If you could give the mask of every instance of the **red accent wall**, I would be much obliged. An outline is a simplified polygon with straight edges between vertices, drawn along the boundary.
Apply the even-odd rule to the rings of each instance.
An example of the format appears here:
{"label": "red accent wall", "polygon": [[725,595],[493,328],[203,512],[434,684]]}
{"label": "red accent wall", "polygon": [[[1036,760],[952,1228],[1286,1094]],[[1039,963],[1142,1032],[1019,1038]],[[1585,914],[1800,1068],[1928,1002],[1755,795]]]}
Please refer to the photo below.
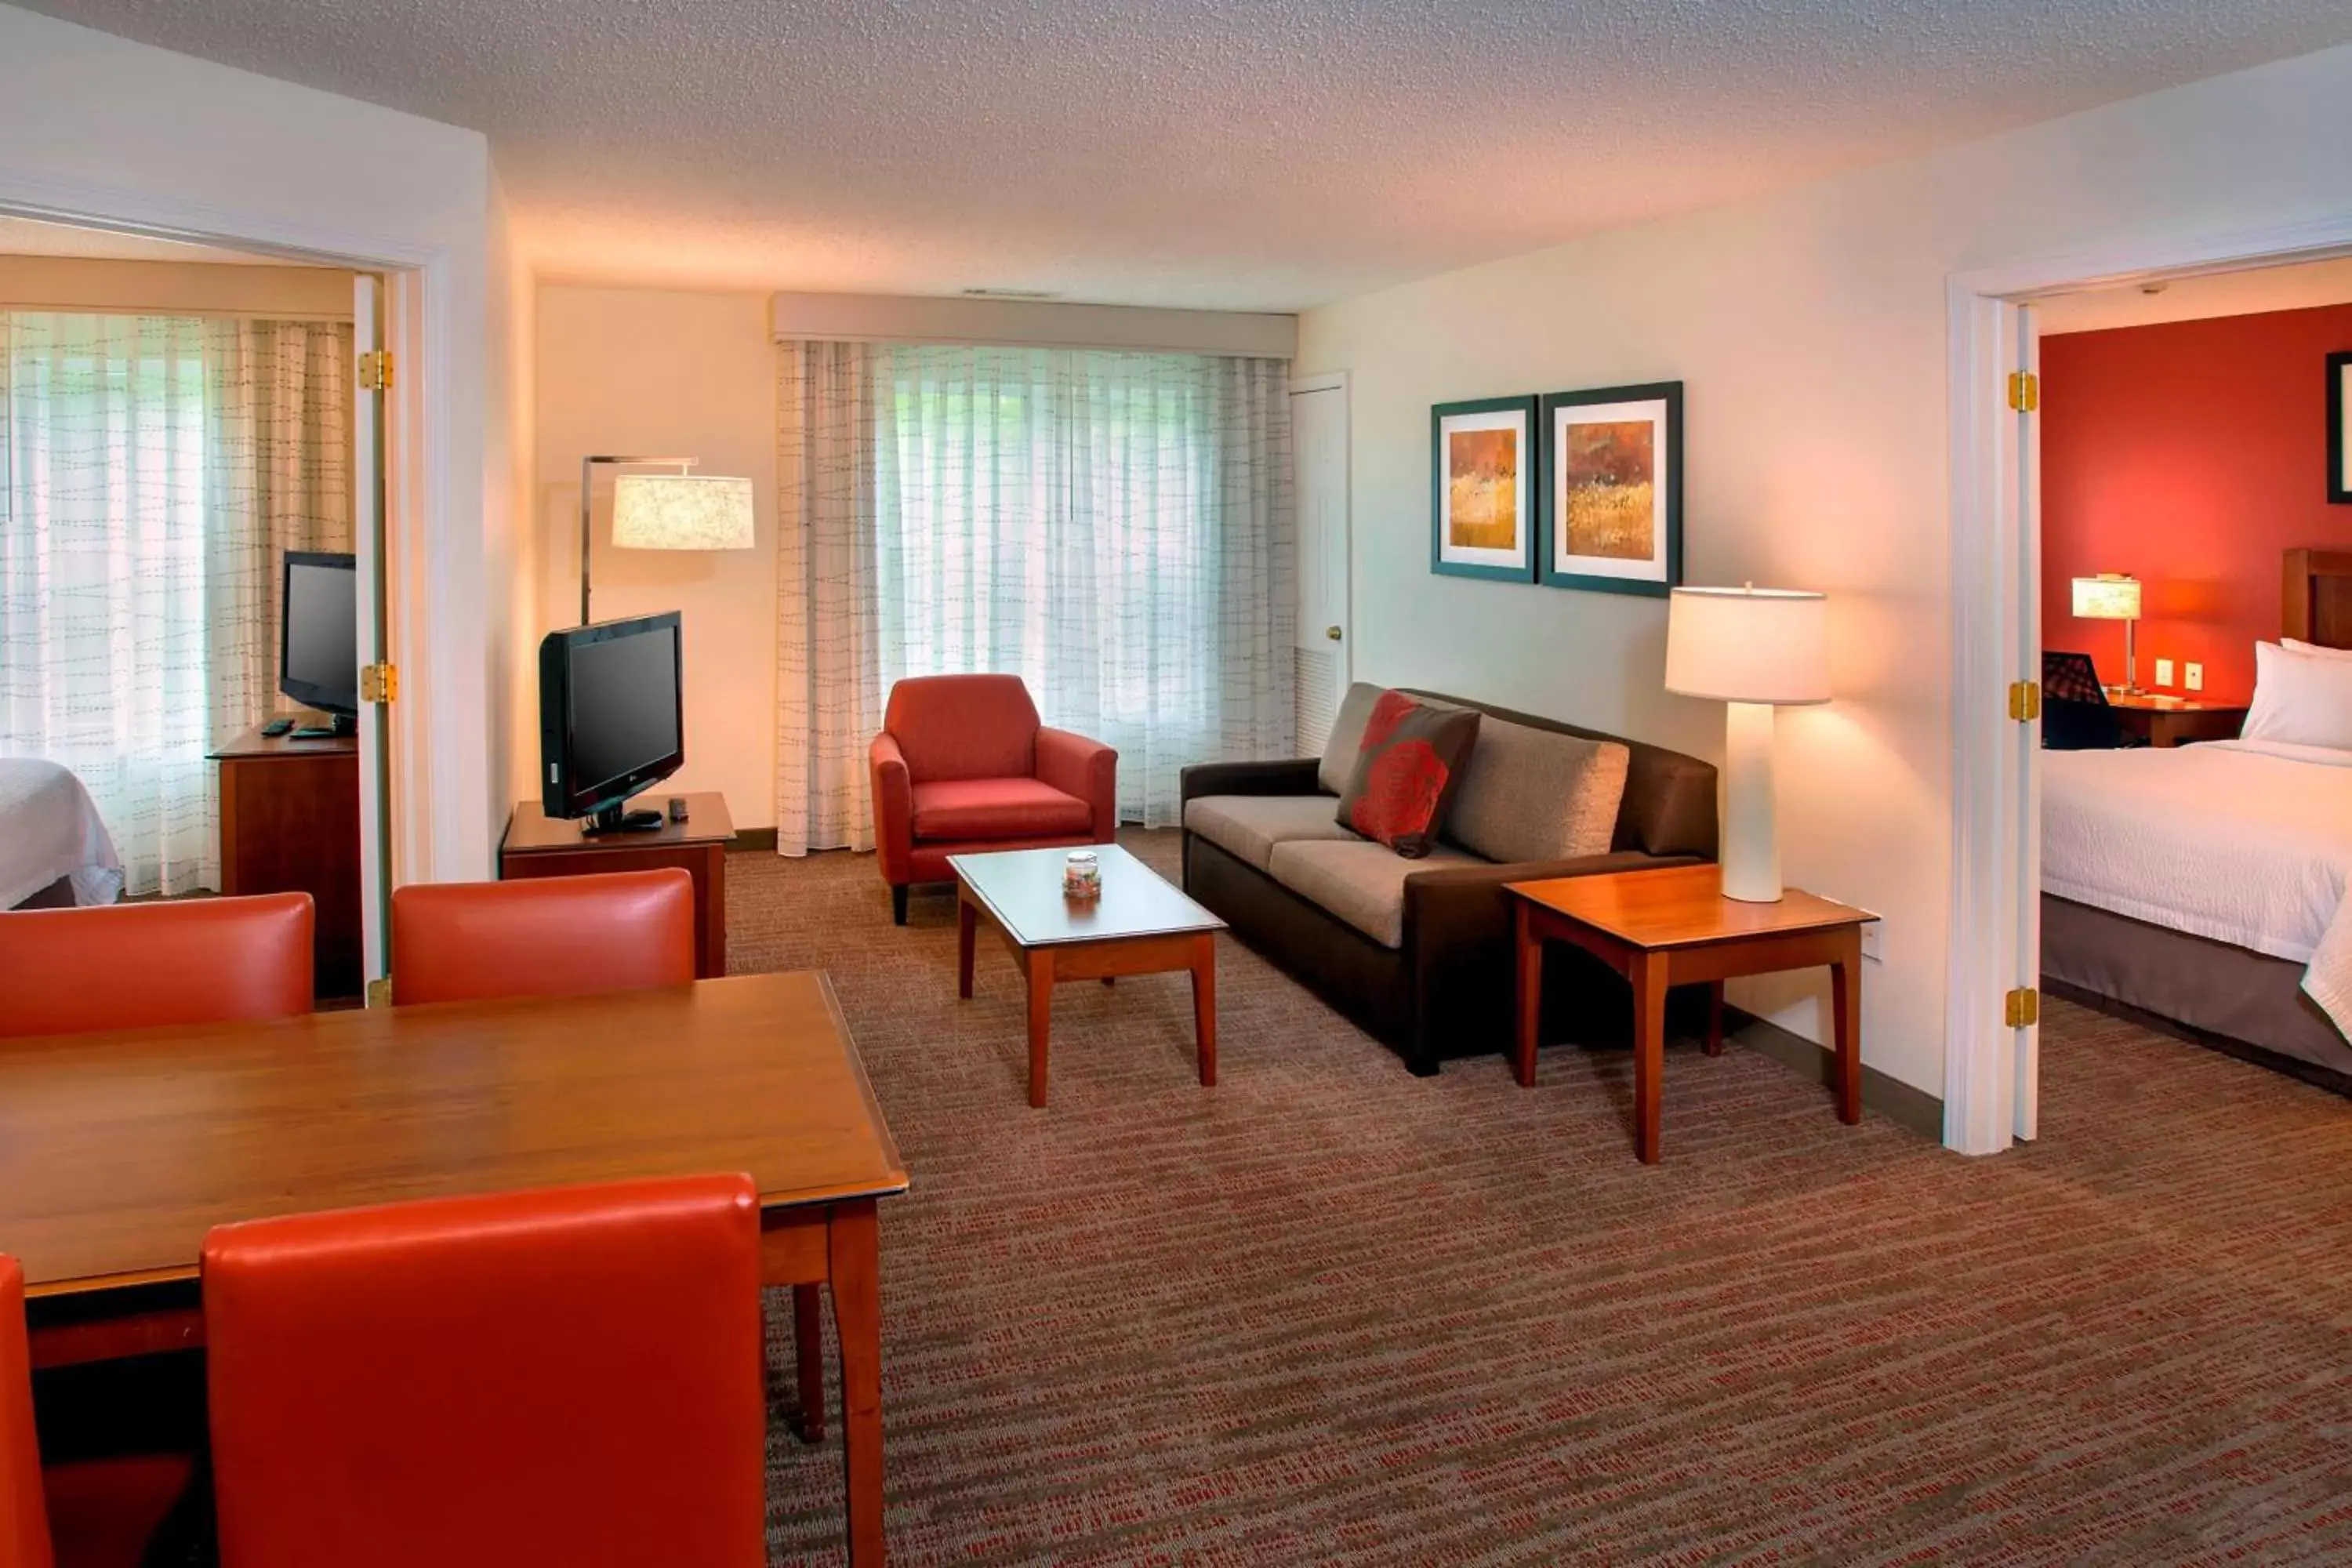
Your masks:
{"label": "red accent wall", "polygon": [[[2145,614],[2138,628],[2138,677],[2143,687],[2181,693],[2179,662],[2203,662],[2207,699],[2243,700],[2252,690],[2254,641],[2279,637],[2281,552],[2294,546],[2352,547],[2352,507],[2326,501],[2326,354],[2352,349],[2352,304],[2053,336],[2042,340],[2042,646],[2091,653],[2105,681],[2122,679],[2122,623],[2077,620],[2071,615],[2070,579],[2108,570],[2142,579]],[[2155,687],[2154,660],[2175,659],[2174,686]]]}

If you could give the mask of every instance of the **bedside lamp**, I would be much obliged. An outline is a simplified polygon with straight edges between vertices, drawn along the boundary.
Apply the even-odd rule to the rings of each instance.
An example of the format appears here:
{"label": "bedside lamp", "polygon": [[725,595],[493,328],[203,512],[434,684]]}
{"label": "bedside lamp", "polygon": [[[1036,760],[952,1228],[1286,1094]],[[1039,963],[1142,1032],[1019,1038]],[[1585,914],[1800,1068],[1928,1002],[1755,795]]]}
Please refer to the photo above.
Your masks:
{"label": "bedside lamp", "polygon": [[2125,623],[2126,680],[2122,690],[2128,695],[2140,695],[2136,675],[2136,623],[2142,614],[2142,586],[2137,579],[2124,574],[2102,574],[2095,576],[2072,578],[2072,613],[2076,618],[2119,619]]}
{"label": "bedside lamp", "polygon": [[1725,897],[1749,902],[1776,902],[1782,898],[1774,771],[1775,709],[1781,705],[1815,704],[1829,701],[1825,596],[1819,593],[1759,588],[1675,588],[1670,602],[1664,687],[1671,692],[1727,702],[1726,783],[1721,882]]}
{"label": "bedside lamp", "polygon": [[581,625],[590,624],[591,485],[594,465],[677,468],[678,473],[624,475],[615,479],[612,542],[620,548],[702,551],[744,549],[753,544],[753,495],[750,479],[691,474],[694,458],[598,455],[583,458],[580,509],[581,542]]}

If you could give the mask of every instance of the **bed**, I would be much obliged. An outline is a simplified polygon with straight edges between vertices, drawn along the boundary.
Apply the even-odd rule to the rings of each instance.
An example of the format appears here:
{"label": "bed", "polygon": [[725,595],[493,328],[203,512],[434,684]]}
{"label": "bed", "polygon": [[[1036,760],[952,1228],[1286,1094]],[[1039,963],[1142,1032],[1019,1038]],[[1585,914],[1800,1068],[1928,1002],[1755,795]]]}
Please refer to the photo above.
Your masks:
{"label": "bed", "polygon": [[[2045,990],[2131,1016],[2348,1094],[2352,1088],[2352,751],[2248,739],[2163,749],[2043,752],[2042,963]],[[2352,647],[2352,552],[2289,551],[2284,564],[2283,636],[2331,647]]]}
{"label": "bed", "polygon": [[68,769],[42,760],[0,758],[0,910],[112,902],[122,889],[121,866],[110,836],[85,788]]}

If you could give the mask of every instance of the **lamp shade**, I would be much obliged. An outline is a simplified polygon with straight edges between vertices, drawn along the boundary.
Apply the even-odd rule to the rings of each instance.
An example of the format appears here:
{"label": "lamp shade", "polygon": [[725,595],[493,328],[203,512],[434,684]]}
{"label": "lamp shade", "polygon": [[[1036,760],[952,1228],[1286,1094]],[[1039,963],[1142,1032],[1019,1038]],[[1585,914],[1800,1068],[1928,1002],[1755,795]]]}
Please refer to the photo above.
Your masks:
{"label": "lamp shade", "polygon": [[1668,691],[1725,701],[1784,705],[1821,703],[1830,700],[1825,596],[1816,592],[1748,588],[1675,588],[1671,595],[1664,684]]}
{"label": "lamp shade", "polygon": [[2072,612],[2074,617],[2132,620],[2140,618],[2142,612],[2142,585],[2137,579],[2126,575],[2105,574],[2091,577],[2072,578]]}
{"label": "lamp shade", "polygon": [[623,475],[614,481],[612,541],[615,546],[638,549],[706,551],[750,548],[753,542],[753,491],[751,479],[695,475]]}

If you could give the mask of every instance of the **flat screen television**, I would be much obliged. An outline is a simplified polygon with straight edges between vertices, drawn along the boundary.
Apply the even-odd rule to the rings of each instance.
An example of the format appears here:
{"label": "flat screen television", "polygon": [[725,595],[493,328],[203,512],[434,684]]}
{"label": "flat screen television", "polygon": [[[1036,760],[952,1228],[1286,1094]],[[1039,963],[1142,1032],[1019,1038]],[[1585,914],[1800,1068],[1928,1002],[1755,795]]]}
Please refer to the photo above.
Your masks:
{"label": "flat screen television", "polygon": [[333,734],[353,733],[359,701],[358,612],[355,560],[353,554],[288,551],[283,558],[279,691],[297,701],[331,715]]}
{"label": "flat screen television", "polygon": [[549,817],[584,818],[584,832],[657,828],[664,819],[660,811],[625,812],[626,799],[682,766],[681,618],[677,611],[551,632],[540,645],[542,805]]}

